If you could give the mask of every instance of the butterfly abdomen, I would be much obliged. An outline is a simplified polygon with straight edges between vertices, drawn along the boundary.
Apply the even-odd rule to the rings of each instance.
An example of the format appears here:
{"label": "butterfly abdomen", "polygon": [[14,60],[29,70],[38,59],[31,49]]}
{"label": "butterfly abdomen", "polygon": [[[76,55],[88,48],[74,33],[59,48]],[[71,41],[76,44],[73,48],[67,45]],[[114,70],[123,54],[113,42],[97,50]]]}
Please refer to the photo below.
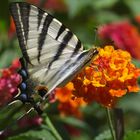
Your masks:
{"label": "butterfly abdomen", "polygon": [[22,93],[23,97],[27,96],[28,97],[35,96],[35,94],[37,94],[41,96],[42,98],[47,92],[47,88],[46,86],[42,86],[40,85],[38,80],[34,78],[32,80],[32,78],[27,76],[28,74],[26,70],[22,69],[19,71],[20,76],[21,74],[22,80],[22,81],[18,87],[19,87],[20,93],[21,95]]}

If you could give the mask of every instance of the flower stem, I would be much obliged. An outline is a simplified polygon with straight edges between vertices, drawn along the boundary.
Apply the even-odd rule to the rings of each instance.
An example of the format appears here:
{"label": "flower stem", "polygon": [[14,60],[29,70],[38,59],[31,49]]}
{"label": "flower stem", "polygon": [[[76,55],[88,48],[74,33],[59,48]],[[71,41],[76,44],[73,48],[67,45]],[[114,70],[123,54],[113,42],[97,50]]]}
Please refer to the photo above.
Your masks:
{"label": "flower stem", "polygon": [[110,130],[112,137],[113,140],[117,140],[116,137],[115,132],[114,134],[114,129],[112,120],[110,110],[109,108],[106,108],[106,112],[108,120],[108,122]]}
{"label": "flower stem", "polygon": [[53,134],[56,138],[58,140],[62,140],[62,138],[57,131],[51,121],[47,115],[46,122]]}

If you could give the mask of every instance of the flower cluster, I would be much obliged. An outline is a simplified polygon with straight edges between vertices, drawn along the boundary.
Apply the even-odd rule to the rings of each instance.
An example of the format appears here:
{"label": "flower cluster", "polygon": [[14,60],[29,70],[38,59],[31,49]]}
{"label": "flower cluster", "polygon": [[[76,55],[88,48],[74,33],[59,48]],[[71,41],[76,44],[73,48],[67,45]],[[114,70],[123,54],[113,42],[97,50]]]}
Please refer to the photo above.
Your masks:
{"label": "flower cluster", "polygon": [[128,51],[131,55],[133,57],[140,60],[140,35],[136,27],[132,25],[128,22],[124,21],[126,22],[112,23],[99,27],[99,32],[98,30],[99,36],[105,43],[109,43],[109,45],[112,41],[117,49],[118,48]]}
{"label": "flower cluster", "polygon": [[[83,98],[86,103],[90,103],[94,101],[95,101],[105,106],[109,107],[113,107],[115,104],[118,98],[123,96],[124,95],[128,92],[136,92],[140,89],[139,88],[137,84],[137,79],[140,74],[140,69],[137,69],[131,62],[131,57],[129,53],[125,51],[120,50],[116,50],[111,46],[105,46],[104,49],[100,48],[99,53],[93,62],[88,66],[76,77],[72,80],[72,85],[73,83],[74,88],[72,88],[72,93],[75,97],[76,98]],[[61,100],[65,98],[65,96],[68,91],[65,90],[65,88],[59,89],[59,93],[60,92],[64,94],[61,98]],[[67,84],[66,87],[68,86]]]}
{"label": "flower cluster", "polygon": [[6,103],[7,102],[14,96],[18,93],[18,89],[17,87],[21,81],[21,77],[20,76],[17,72],[17,68],[18,69],[20,68],[20,64],[19,59],[18,61],[17,59],[13,61],[12,65],[8,68],[7,68],[0,70],[1,77],[0,78],[0,106]]}
{"label": "flower cluster", "polygon": [[58,109],[59,109],[62,116],[67,115],[76,116],[74,117],[81,118],[82,116],[80,109],[80,108],[86,104],[82,98],[78,98],[74,97],[72,93],[73,93],[74,87],[72,82],[69,82],[65,87],[61,88],[57,88],[55,91],[55,97],[59,102]]}

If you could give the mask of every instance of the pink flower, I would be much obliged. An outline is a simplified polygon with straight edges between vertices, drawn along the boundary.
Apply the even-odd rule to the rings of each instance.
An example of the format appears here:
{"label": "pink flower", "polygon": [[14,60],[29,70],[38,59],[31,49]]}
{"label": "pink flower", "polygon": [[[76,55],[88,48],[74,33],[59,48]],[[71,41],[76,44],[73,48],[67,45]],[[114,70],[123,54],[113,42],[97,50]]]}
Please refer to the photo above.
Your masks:
{"label": "pink flower", "polygon": [[138,31],[135,26],[134,26],[128,22],[127,21],[123,21],[125,22],[112,23],[99,27],[99,37],[107,44],[111,43],[112,41],[117,49],[118,48],[128,51],[132,56],[133,57],[140,60],[140,35]]}
{"label": "pink flower", "polygon": [[18,68],[20,68],[20,61],[19,63],[18,59],[17,59],[13,61],[11,66],[8,68],[7,68],[0,70],[1,75],[0,80],[0,106],[1,106],[7,102],[14,96],[18,93],[18,88],[16,87],[20,84],[21,80],[21,76],[17,73]]}
{"label": "pink flower", "polygon": [[31,118],[26,116],[27,117],[25,117],[18,121],[18,126],[21,128],[29,127],[34,126],[38,126],[42,124],[43,120],[40,116],[35,116]]}
{"label": "pink flower", "polygon": [[57,91],[53,90],[50,94],[48,98],[49,98],[49,103],[53,103],[56,102],[57,98],[56,100],[55,92]]}

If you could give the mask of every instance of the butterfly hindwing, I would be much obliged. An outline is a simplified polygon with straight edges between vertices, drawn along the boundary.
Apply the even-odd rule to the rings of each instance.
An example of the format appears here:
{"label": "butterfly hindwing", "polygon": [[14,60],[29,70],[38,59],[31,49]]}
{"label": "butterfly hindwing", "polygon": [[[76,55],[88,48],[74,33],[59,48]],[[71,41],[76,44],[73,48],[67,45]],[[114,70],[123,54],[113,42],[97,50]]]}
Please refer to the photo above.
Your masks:
{"label": "butterfly hindwing", "polygon": [[67,28],[60,22],[52,16],[46,12],[33,5],[23,2],[11,3],[10,10],[16,25],[17,34],[21,50],[22,50],[23,56],[28,64],[27,70],[31,78],[38,80],[40,84],[46,85],[48,89],[48,95],[55,87],[62,85],[67,82],[81,69],[90,61],[97,52],[97,49],[93,50],[82,51],[83,47],[79,39]]}

